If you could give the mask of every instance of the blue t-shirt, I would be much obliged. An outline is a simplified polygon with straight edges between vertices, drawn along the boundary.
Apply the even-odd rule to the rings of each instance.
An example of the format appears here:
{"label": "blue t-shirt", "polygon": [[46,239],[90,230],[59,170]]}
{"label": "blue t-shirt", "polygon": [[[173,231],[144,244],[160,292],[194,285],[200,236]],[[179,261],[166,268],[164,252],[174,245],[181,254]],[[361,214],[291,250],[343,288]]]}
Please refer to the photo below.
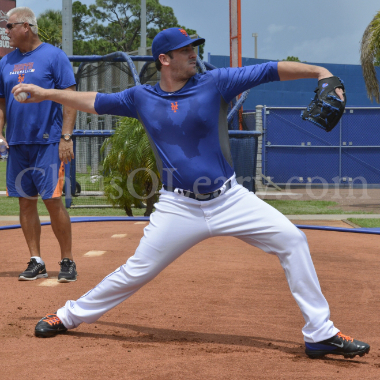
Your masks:
{"label": "blue t-shirt", "polygon": [[24,104],[17,102],[11,92],[14,86],[20,83],[32,83],[47,89],[65,89],[76,84],[72,67],[65,53],[60,49],[46,43],[42,43],[34,50],[23,54],[17,49],[3,57],[0,62],[0,97],[6,99],[6,115],[7,123],[6,138],[9,145],[24,144],[48,144],[60,141],[62,126],[62,105],[51,101],[47,101],[31,104]]}
{"label": "blue t-shirt", "polygon": [[110,94],[97,94],[95,102],[95,109],[98,114],[108,114],[132,117],[138,119],[144,126],[150,141],[156,160],[162,183],[166,185],[192,191],[196,193],[208,193],[220,188],[226,180],[232,176],[234,172],[230,150],[227,119],[228,103],[239,94],[246,90],[263,83],[280,80],[276,62],[269,62],[259,65],[249,66],[241,68],[225,68],[212,70],[202,74],[198,74],[189,79],[185,86],[178,91],[171,93],[163,92],[158,83],[153,87],[149,85],[137,86],[118,93]]}

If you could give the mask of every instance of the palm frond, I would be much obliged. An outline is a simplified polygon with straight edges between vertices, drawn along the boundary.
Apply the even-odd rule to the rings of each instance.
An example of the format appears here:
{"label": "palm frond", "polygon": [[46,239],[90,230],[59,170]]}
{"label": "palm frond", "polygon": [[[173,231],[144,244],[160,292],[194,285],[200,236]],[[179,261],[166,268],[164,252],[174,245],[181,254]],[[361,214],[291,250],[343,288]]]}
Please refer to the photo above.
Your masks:
{"label": "palm frond", "polygon": [[[129,118],[121,118],[113,136],[103,142],[102,152],[107,152],[103,162],[105,190],[105,194],[113,205],[118,205],[124,208],[129,207],[133,204],[139,204],[141,200],[135,198],[133,194],[137,194],[141,197],[145,198],[152,195],[151,192],[153,188],[153,198],[146,201],[152,202],[156,200],[155,189],[159,189],[160,183],[159,173],[157,169],[154,155],[148,138],[142,125],[138,120]],[[127,184],[131,185],[131,173],[133,173],[133,192],[128,188]],[[120,189],[122,189],[122,193],[120,196]]]}
{"label": "palm frond", "polygon": [[380,50],[380,12],[378,12],[373,19],[366,29],[361,40],[360,55],[361,64],[368,97],[372,102],[374,98],[378,104],[380,101],[379,84],[374,64],[376,57]]}

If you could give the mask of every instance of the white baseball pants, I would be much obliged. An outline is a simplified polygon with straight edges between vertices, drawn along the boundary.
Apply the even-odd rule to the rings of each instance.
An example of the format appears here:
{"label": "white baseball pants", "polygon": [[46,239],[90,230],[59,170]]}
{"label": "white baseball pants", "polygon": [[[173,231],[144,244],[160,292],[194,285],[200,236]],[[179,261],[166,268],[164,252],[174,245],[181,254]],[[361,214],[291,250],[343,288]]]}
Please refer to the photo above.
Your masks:
{"label": "white baseball pants", "polygon": [[107,276],[96,286],[76,301],[67,301],[64,307],[58,310],[57,315],[68,329],[74,328],[83,322],[92,323],[99,319],[102,315],[128,298],[157,275],[166,267],[191,247],[205,239],[215,236],[234,236],[246,242],[278,257],[283,268],[292,294],[301,310],[306,323],[302,330],[306,342],[317,342],[331,337],[340,332],[329,319],[330,313],[328,304],[322,293],[311,258],[305,234],[297,228],[282,214],[237,183],[234,176],[232,188],[224,194],[213,200],[201,202],[162,189],[159,201],[155,206],[157,210],[151,215],[150,223],[144,230],[144,234],[134,255],[128,259],[126,263]]}

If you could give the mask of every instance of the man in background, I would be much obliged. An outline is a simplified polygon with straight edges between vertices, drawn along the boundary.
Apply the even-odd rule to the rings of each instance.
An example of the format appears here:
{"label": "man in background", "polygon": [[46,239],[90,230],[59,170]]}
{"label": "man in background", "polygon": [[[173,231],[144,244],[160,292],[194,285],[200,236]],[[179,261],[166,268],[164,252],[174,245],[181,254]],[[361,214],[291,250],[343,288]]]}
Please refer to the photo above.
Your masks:
{"label": "man in background", "polygon": [[[67,282],[76,281],[77,277],[76,267],[72,254],[72,240],[70,219],[61,199],[64,180],[64,163],[68,163],[74,156],[73,150],[72,133],[76,118],[76,110],[59,104],[51,101],[25,106],[16,101],[11,91],[17,83],[32,83],[48,88],[54,88],[69,91],[75,91],[75,79],[71,64],[63,51],[49,44],[41,42],[38,36],[37,20],[32,10],[26,7],[17,7],[7,13],[8,19],[6,31],[10,44],[15,50],[5,56],[0,62],[0,138],[6,141],[9,152],[6,176],[7,196],[19,198],[20,214],[20,222],[30,253],[31,258],[25,271],[19,275],[19,280],[32,280],[48,277],[45,264],[41,257],[40,246],[41,227],[37,207],[38,193],[42,198],[50,216],[52,228],[60,246],[61,252],[60,270],[58,278],[58,282]],[[7,120],[6,139],[2,133]]]}

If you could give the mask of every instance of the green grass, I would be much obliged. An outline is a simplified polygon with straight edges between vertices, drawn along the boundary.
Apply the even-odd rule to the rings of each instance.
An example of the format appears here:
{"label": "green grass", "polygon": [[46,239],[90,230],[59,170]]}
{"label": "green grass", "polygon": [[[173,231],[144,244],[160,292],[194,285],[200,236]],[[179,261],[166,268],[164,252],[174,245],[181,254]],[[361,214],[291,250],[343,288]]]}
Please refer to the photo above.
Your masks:
{"label": "green grass", "polygon": [[[286,215],[319,214],[358,214],[369,213],[360,211],[354,212],[349,212],[339,209],[336,202],[326,201],[304,201],[282,200],[267,200],[266,202],[276,208],[282,213]],[[124,210],[116,208],[77,208],[68,209],[68,211],[71,216],[124,216],[126,215]],[[2,215],[18,215],[19,212],[18,199],[9,197],[0,197],[0,207]],[[49,215],[41,199],[39,199],[37,203],[39,215]],[[143,209],[133,209],[134,215],[139,216],[144,214],[145,210]],[[79,198],[74,198],[74,202],[81,203]],[[63,202],[65,202],[65,198],[63,197]]]}
{"label": "green grass", "polygon": [[344,211],[338,207],[338,203],[330,201],[309,201],[287,200],[266,200],[266,202],[271,205],[285,215],[293,215],[334,214],[369,214],[371,213],[360,211],[353,212],[351,211]]}
{"label": "green grass", "polygon": [[[352,212],[344,211],[338,207],[337,202],[325,201],[309,201],[287,200],[266,200],[266,202],[274,207],[285,215],[302,215],[341,214],[372,214],[367,212],[361,211]],[[117,208],[72,208],[67,210],[71,216],[127,216],[124,210]],[[0,197],[0,205],[1,215],[18,215],[19,213],[18,198]],[[37,203],[39,215],[49,215],[41,199],[39,199]],[[142,216],[146,209],[133,209],[133,214],[136,216]],[[359,221],[361,223],[352,222],[359,225],[362,223],[369,223],[369,219],[354,219]],[[73,199],[74,203],[81,204],[81,197]],[[84,200],[92,197],[83,197]],[[65,198],[63,197],[63,201],[65,204]]]}
{"label": "green grass", "polygon": [[352,218],[348,218],[347,220],[361,227],[366,228],[380,228],[380,219],[368,219]]}
{"label": "green grass", "polygon": [[6,189],[6,160],[0,160],[0,191],[5,191]]}
{"label": "green grass", "polygon": [[[76,173],[76,182],[78,182],[81,186],[81,190],[84,191],[103,191],[104,187],[103,186],[103,177],[102,175],[98,175],[96,176],[91,174],[91,167],[87,167],[87,173]],[[101,167],[99,167],[99,168],[99,173],[103,172]]]}
{"label": "green grass", "polygon": [[[127,216],[123,209],[113,208],[77,208],[79,209],[74,208],[72,209],[68,209],[69,216]],[[10,216],[15,215],[19,215],[19,205],[18,198],[0,196],[0,214]],[[39,215],[44,216],[49,216],[48,212],[42,200],[38,199],[37,206]],[[133,209],[134,216],[143,216],[145,209]],[[65,203],[65,197],[62,198],[64,205]]]}
{"label": "green grass", "polygon": [[[76,181],[81,185],[82,191],[103,191],[103,176],[95,177],[91,174],[91,167],[87,168],[88,173],[76,173]],[[0,191],[6,191],[6,160],[0,160]],[[101,172],[101,170],[98,171]]]}

